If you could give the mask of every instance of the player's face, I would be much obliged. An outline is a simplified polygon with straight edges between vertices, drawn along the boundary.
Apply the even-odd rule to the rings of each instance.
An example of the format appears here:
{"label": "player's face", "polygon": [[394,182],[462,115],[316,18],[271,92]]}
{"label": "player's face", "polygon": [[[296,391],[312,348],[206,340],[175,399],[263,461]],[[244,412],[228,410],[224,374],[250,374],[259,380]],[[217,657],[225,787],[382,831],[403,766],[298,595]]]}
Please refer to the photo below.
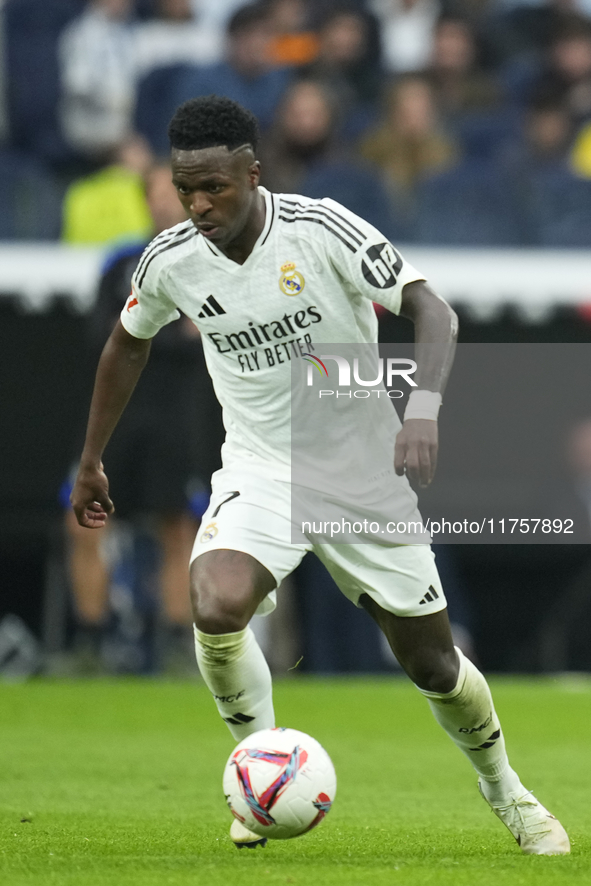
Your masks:
{"label": "player's face", "polygon": [[220,248],[224,248],[236,240],[247,230],[256,206],[257,189],[260,175],[260,167],[250,147],[246,146],[230,152],[225,146],[188,151],[172,149],[172,179],[181,203],[197,229],[201,234]]}

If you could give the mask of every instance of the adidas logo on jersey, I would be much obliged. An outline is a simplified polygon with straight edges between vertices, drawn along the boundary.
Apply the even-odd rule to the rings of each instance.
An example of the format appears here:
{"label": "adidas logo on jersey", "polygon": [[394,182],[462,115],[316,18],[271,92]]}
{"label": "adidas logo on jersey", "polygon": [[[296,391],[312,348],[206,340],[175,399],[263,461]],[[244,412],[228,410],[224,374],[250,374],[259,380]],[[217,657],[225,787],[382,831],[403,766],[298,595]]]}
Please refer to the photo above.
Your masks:
{"label": "adidas logo on jersey", "polygon": [[433,602],[434,600],[439,598],[439,595],[432,585],[429,588],[429,589],[422,600],[420,601],[419,605],[423,605],[430,602]]}
{"label": "adidas logo on jersey", "polygon": [[212,317],[216,315],[222,315],[226,313],[214,296],[210,295],[203,304],[201,310],[198,315],[199,318]]}

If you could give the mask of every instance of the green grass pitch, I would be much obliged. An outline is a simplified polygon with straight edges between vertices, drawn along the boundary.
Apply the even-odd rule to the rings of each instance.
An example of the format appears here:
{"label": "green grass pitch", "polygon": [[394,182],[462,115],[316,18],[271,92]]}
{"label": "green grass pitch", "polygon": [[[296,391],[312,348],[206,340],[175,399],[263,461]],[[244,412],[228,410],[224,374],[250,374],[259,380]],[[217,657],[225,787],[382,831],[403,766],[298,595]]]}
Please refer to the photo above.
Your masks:
{"label": "green grass pitch", "polygon": [[492,684],[514,765],[524,781],[563,822],[572,837],[571,857],[545,858],[522,856],[515,842],[477,794],[475,778],[467,762],[434,722],[425,702],[407,681],[396,679],[299,679],[276,682],[275,700],[278,723],[308,731],[324,744],[334,761],[340,784],[332,812],[316,831],[293,841],[269,843],[266,849],[236,851],[227,837],[230,819],[221,790],[221,771],[233,744],[203,684],[145,681],[34,682],[19,686],[0,685],[0,882],[6,886],[252,886],[279,884],[441,886],[549,886],[591,882],[591,681],[494,680]]}

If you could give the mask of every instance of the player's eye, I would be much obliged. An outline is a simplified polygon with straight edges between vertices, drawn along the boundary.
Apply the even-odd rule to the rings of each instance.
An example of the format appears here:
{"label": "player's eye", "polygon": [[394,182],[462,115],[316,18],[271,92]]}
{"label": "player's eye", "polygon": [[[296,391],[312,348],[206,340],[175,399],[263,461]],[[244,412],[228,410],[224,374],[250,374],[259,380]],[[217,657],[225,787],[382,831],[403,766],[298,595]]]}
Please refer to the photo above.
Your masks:
{"label": "player's eye", "polygon": [[187,195],[190,193],[190,189],[187,186],[179,184],[175,184],[176,189],[179,194],[183,195]]}
{"label": "player's eye", "polygon": [[214,194],[219,193],[224,189],[224,185],[220,183],[216,183],[218,184],[212,184],[208,186],[208,192]]}

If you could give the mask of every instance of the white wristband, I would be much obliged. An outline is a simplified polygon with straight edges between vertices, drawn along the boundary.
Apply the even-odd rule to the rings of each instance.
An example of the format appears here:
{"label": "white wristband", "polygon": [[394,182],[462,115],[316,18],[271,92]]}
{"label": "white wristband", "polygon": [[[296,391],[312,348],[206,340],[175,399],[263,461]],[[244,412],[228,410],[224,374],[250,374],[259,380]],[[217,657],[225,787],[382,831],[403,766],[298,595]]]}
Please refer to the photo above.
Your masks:
{"label": "white wristband", "polygon": [[440,393],[433,392],[426,390],[415,390],[411,392],[404,414],[404,421],[411,419],[424,419],[437,421],[438,414],[442,401],[442,397]]}

